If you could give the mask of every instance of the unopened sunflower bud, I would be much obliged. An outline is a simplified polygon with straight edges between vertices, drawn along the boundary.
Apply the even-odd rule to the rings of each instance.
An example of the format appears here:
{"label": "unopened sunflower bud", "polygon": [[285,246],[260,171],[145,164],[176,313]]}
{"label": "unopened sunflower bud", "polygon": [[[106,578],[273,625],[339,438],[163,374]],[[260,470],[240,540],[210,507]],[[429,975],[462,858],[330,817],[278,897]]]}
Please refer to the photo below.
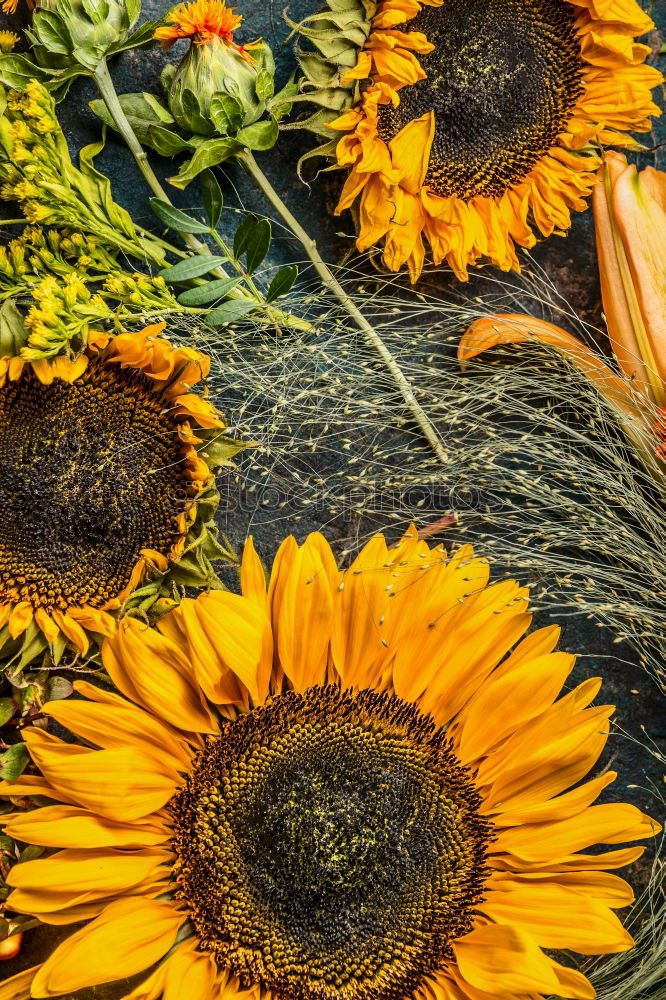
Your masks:
{"label": "unopened sunflower bud", "polygon": [[221,0],[195,0],[175,7],[167,16],[167,23],[156,30],[155,37],[168,48],[179,39],[190,38],[190,49],[169,81],[168,96],[169,109],[179,127],[185,131],[205,136],[234,134],[244,127],[257,121],[267,110],[267,102],[273,94],[275,65],[270,47],[260,40],[244,46],[234,42],[233,37],[243,18]]}
{"label": "unopened sunflower bud", "polygon": [[39,62],[46,66],[63,68],[75,62],[93,72],[109,51],[124,42],[138,15],[129,13],[124,0],[37,0],[31,27],[26,33],[32,43]]}

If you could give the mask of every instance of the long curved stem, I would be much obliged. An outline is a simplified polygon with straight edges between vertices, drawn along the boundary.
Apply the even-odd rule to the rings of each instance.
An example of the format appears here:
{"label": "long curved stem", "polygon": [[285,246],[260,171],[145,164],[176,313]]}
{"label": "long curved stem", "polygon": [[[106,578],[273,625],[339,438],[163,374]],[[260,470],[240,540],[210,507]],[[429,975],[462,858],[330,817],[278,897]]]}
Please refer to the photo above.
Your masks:
{"label": "long curved stem", "polygon": [[439,435],[418,401],[411,386],[395,358],[377,332],[353,301],[322,258],[313,239],[309,236],[269,182],[250,150],[246,149],[236,157],[302,245],[324,285],[330,290],[366,337],[367,341],[383,360],[416,422],[439,460],[444,464],[448,463],[447,452]]}
{"label": "long curved stem", "polygon": [[[125,141],[149,187],[158,198],[170,204],[171,200],[155,174],[149,162],[148,158],[122,108],[105,59],[102,59],[94,72],[94,79],[103,100],[119,132]],[[206,244],[198,240],[193,234],[183,233],[181,238],[188,248],[199,254],[211,254]]]}

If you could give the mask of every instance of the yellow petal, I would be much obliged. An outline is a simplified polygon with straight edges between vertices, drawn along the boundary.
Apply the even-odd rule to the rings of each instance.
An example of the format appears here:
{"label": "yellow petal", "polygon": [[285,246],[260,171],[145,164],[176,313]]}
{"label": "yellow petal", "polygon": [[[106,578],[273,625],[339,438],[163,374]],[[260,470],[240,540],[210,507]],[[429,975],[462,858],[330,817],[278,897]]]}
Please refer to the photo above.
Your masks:
{"label": "yellow petal", "polygon": [[218,973],[212,954],[198,951],[194,942],[191,939],[182,943],[170,957],[165,965],[165,974],[163,1000],[197,1000],[214,1000],[215,993],[213,988]]}
{"label": "yellow petal", "polygon": [[529,823],[551,822],[566,819],[580,813],[594,802],[605,788],[617,778],[617,772],[608,772],[593,780],[544,802],[532,801],[519,808],[506,812],[502,811],[492,819],[496,826],[514,826]]}
{"label": "yellow petal", "polygon": [[551,993],[557,988],[558,983],[550,962],[529,936],[512,927],[496,925],[479,926],[469,934],[453,942],[454,954],[462,977],[473,986],[492,994],[536,992]]}
{"label": "yellow petal", "polygon": [[663,248],[666,241],[666,174],[649,167],[638,174],[634,165],[628,165],[624,154],[609,152],[599,176],[600,182],[592,192],[603,305],[611,342],[620,366],[627,376],[636,378],[659,406],[666,404],[666,277],[663,264]]}
{"label": "yellow petal", "polygon": [[[524,872],[517,874],[513,872],[495,872],[487,882],[487,886],[493,889],[502,890],[522,889],[529,892],[531,886],[537,883],[557,884],[568,887],[596,899],[612,909],[622,908],[632,904],[635,900],[633,889],[626,880],[602,870],[578,871]],[[599,856],[599,865],[604,866],[603,856]]]}
{"label": "yellow petal", "polygon": [[130,618],[125,618],[113,636],[106,641],[102,648],[102,661],[116,687],[128,698],[181,730],[202,733],[217,732],[217,726],[190,669],[184,659],[182,650],[173,642],[155,630]]}
{"label": "yellow petal", "polygon": [[333,596],[331,583],[317,543],[309,538],[295,555],[282,594],[278,625],[278,652],[280,666],[297,691],[303,691],[309,687],[325,682],[333,613]]}
{"label": "yellow petal", "polygon": [[376,535],[367,543],[343,577],[334,596],[334,608],[331,639],[331,653],[335,665],[346,686],[367,686],[369,667],[383,650],[384,626],[390,591],[386,589],[392,580],[386,566],[391,563],[383,536]]}
{"label": "yellow petal", "polygon": [[254,546],[253,537],[249,536],[244,546],[241,564],[241,590],[243,595],[263,607],[267,604],[267,584],[266,573]]}
{"label": "yellow petal", "polygon": [[224,591],[215,591],[200,595],[197,599],[183,599],[179,608],[189,645],[191,666],[198,682],[207,698],[216,705],[246,704],[248,691],[255,704],[259,699],[259,678],[265,633],[270,629],[265,609],[244,597]]}
{"label": "yellow petal", "polygon": [[43,740],[43,734],[36,730],[26,730],[24,736],[31,755],[48,781],[57,788],[62,788],[76,803],[115,821],[129,821],[147,816],[159,809],[169,800],[181,782],[180,776],[165,764],[160,765],[156,759],[130,747],[96,751],[90,751],[59,742],[51,743]]}
{"label": "yellow petal", "polygon": [[58,946],[37,974],[32,985],[32,997],[44,998],[70,994],[80,989],[118,980],[134,975],[148,968],[161,958],[171,947],[184,917],[177,913],[173,903],[131,897],[110,903],[98,918],[69,937]]}
{"label": "yellow petal", "polygon": [[572,950],[582,954],[595,955],[625,951],[633,945],[633,939],[624,929],[611,909],[595,898],[578,891],[574,887],[555,883],[534,882],[524,886],[514,882],[515,890],[504,888],[501,892],[493,891],[479,904],[479,909],[493,921],[515,927],[529,935],[543,948]]}
{"label": "yellow petal", "polygon": [[[13,867],[7,878],[7,883],[16,890],[11,896],[13,907],[21,912],[42,913],[124,893],[146,882],[168,874],[164,864],[171,856],[169,850],[153,849],[133,853],[116,851],[65,849],[48,858],[24,862]],[[17,905],[20,894],[22,905]]]}
{"label": "yellow petal", "polygon": [[12,976],[0,984],[0,1000],[29,1000],[31,993],[31,983],[42,965],[36,965]]}
{"label": "yellow petal", "polygon": [[476,320],[461,338],[458,350],[458,358],[464,370],[468,360],[499,344],[520,343],[536,343],[552,347],[591,380],[593,386],[612,406],[625,431],[629,435],[640,452],[641,460],[659,477],[660,467],[654,460],[651,447],[646,442],[646,428],[650,439],[651,432],[643,411],[637,404],[627,383],[617,376],[604,361],[574,336],[552,324],[529,316],[516,314],[507,314]]}
{"label": "yellow petal", "polygon": [[67,701],[59,700],[45,704],[43,711],[79,737],[104,749],[116,748],[131,745],[147,754],[168,757],[175,771],[188,768],[192,755],[184,742],[176,739],[172,731],[157,719],[128,702],[103,705],[80,701]]}
{"label": "yellow petal", "polygon": [[493,746],[528,720],[542,713],[557,697],[575,662],[574,655],[560,652],[521,662],[509,668],[497,670],[471,699],[456,751],[462,763],[468,763],[486,753]]}
{"label": "yellow petal", "polygon": [[655,836],[660,830],[659,824],[633,806],[625,803],[594,805],[577,816],[556,823],[536,824],[501,831],[492,849],[513,854],[528,861],[555,860],[595,844],[618,844]]}
{"label": "yellow petal", "polygon": [[169,838],[169,830],[158,821],[147,823],[122,824],[103,819],[87,810],[67,805],[55,805],[16,814],[9,818],[5,826],[5,834],[26,843],[49,847],[66,847],[91,849],[108,847],[135,848],[155,846],[165,843]]}

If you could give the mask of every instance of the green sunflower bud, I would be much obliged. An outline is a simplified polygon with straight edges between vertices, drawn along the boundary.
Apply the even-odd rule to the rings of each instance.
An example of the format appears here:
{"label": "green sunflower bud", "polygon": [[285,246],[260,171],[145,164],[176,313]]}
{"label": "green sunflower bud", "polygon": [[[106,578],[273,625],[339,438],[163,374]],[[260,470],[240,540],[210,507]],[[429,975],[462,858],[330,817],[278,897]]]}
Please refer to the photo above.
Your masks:
{"label": "green sunflower bud", "polygon": [[74,62],[93,72],[105,56],[123,43],[138,17],[141,5],[135,0],[49,0],[37,0],[31,28],[25,32],[32,43],[37,60],[44,66],[52,68],[65,68]]}
{"label": "green sunflower bud", "polygon": [[213,36],[203,44],[193,44],[172,78],[168,92],[169,109],[179,127],[185,131],[208,137],[215,135],[227,136],[258,120],[267,110],[267,102],[273,94],[274,61],[270,48],[262,43],[255,43],[250,50],[236,47],[217,36]]}

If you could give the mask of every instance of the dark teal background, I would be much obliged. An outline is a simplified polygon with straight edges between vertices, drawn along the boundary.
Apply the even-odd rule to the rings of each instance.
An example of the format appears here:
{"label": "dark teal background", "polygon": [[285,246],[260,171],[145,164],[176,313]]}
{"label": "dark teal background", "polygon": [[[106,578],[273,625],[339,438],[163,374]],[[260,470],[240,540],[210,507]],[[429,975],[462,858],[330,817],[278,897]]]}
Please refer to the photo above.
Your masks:
{"label": "dark teal background", "polygon": [[[581,617],[567,619],[562,647],[585,653],[576,674],[580,677],[601,672],[607,677],[603,698],[618,703],[618,720],[628,733],[642,740],[642,724],[653,739],[663,737],[663,716],[655,687],[636,665],[636,654],[624,645],[611,645],[605,632]],[[307,188],[296,179],[296,161],[312,142],[308,136],[293,132],[283,135],[277,148],[261,157],[261,163],[276,188],[315,238],[326,258],[337,262],[350,248],[352,228],[350,217],[334,218],[332,214],[340,181],[334,173]],[[576,216],[567,239],[554,237],[538,246],[533,256],[585,322],[601,327],[602,321],[591,212]],[[621,778],[609,789],[608,798],[623,797],[654,811],[655,800],[646,787],[651,780],[659,786],[662,774],[653,757],[629,740],[619,737],[610,741],[607,760],[613,757]],[[154,221],[147,206],[147,190],[138,170],[122,144],[111,134],[97,165],[111,177],[115,198],[127,208],[137,222],[151,226]],[[277,61],[279,82],[284,82],[294,66],[293,44],[283,42],[288,31],[282,17],[283,0],[260,3],[250,1],[241,8],[246,20],[240,36],[243,42],[262,35],[272,45]],[[240,547],[251,523],[261,549],[269,561],[286,530],[294,530],[300,538],[319,525],[315,511],[288,525],[254,520],[246,499],[242,508],[226,505],[220,523],[235,545]],[[73,153],[87,142],[99,139],[100,127],[86,103],[97,95],[89,81],[77,81],[58,112]],[[167,57],[160,49],[129,52],[118,58],[111,69],[119,91],[158,90],[158,74]],[[222,171],[226,203],[272,214],[241,171],[232,164]],[[60,932],[43,930],[28,938],[20,958],[0,969],[7,974],[35,962]],[[464,290],[445,272],[428,282],[444,298],[482,293],[483,276],[474,276]],[[652,134],[642,139],[655,150],[638,158],[639,164],[666,167],[663,146],[666,130],[660,123]],[[351,528],[346,518],[327,515],[327,533],[339,550],[359,529]],[[274,247],[275,260],[301,258],[302,253],[292,241],[281,238]],[[173,190],[173,200],[181,207],[200,207],[198,188],[194,183],[185,193]],[[317,0],[296,0],[289,5],[289,14],[295,21],[317,10]],[[172,5],[152,0],[144,5],[144,17],[157,18]],[[658,0],[651,13],[662,27],[666,22],[666,1]],[[163,177],[173,172],[172,164],[151,156],[157,172]],[[114,992],[100,987],[81,996],[110,998]],[[223,216],[223,227],[231,228],[239,217],[230,211]],[[647,865],[637,865],[633,880],[645,881]],[[658,32],[651,40],[655,54],[663,42]],[[174,48],[168,58],[177,58],[184,46]],[[11,26],[22,23],[22,10]],[[228,400],[226,411],[234,404],[235,395]]]}

